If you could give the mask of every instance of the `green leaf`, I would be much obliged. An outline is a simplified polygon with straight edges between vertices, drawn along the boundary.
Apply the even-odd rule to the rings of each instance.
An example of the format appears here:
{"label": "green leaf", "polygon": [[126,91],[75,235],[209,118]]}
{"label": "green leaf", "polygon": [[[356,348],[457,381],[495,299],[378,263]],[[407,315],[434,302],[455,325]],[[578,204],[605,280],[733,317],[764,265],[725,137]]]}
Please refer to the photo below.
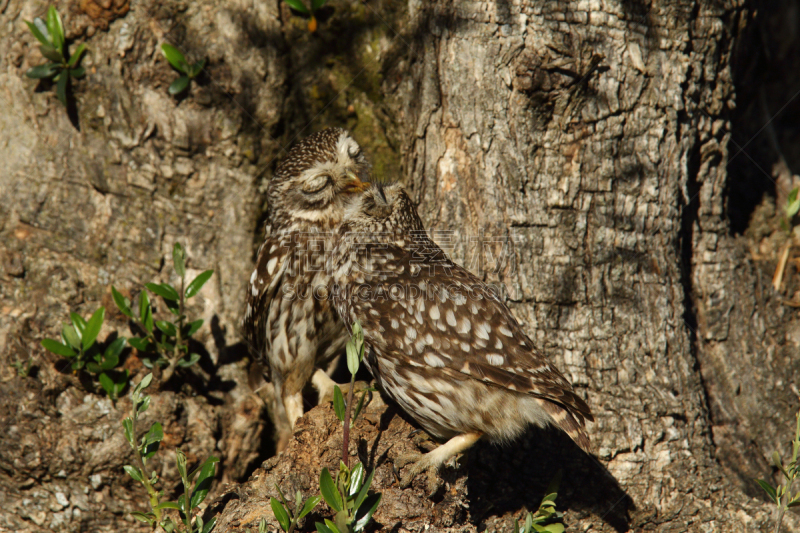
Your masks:
{"label": "green leaf", "polygon": [[143,290],[140,294],[139,301],[139,308],[140,322],[145,323],[147,311],[146,311],[148,307],[150,307],[149,297],[147,296],[147,292]]}
{"label": "green leaf", "polygon": [[362,410],[364,406],[366,397],[370,390],[368,389],[363,391],[361,396],[354,411],[351,421],[351,427],[355,422]]}
{"label": "green leaf", "polygon": [[186,275],[185,267],[185,253],[183,249],[179,243],[175,243],[173,247],[172,253],[174,268],[177,274],[182,278]]}
{"label": "green leaf", "polygon": [[87,324],[86,320],[76,313],[70,313],[70,318],[73,325],[75,329],[79,336],[82,336]]}
{"label": "green leaf", "polygon": [[157,422],[154,422],[147,434],[143,438],[143,457],[150,458],[156,453],[163,438],[163,430],[161,424]]}
{"label": "green leaf", "polygon": [[98,377],[98,379],[101,385],[111,399],[116,399],[115,389],[116,389],[114,381],[105,373],[101,373]]}
{"label": "green leaf", "polygon": [[72,325],[64,323],[62,327],[62,336],[64,343],[70,346],[76,350],[80,350],[81,344],[80,336]]}
{"label": "green leaf", "polygon": [[113,298],[115,303],[122,314],[130,318],[134,316],[130,308],[130,305],[126,298],[112,285],[111,289]]}
{"label": "green leaf", "polygon": [[126,465],[122,468],[135,480],[141,482],[143,478],[141,471],[136,466]]}
{"label": "green leaf", "polygon": [[85,74],[85,68],[83,67],[77,67],[79,68],[74,68],[69,70],[70,75],[75,78],[82,78]]}
{"label": "green leaf", "polygon": [[148,283],[144,286],[153,293],[160,296],[166,300],[175,301],[179,301],[179,295],[177,291],[170,285],[165,283],[160,284],[152,283]]}
{"label": "green leaf", "polygon": [[325,525],[334,533],[340,533],[340,530],[331,520],[325,519]]}
{"label": "green leaf", "polygon": [[776,490],[772,485],[767,482],[763,480],[756,480],[761,487],[768,495],[772,501],[779,505],[780,505],[777,495]]}
{"label": "green leaf", "polygon": [[185,331],[184,336],[186,338],[190,337],[200,329],[204,323],[204,319],[199,319],[190,323],[187,327]]}
{"label": "green leaf", "polygon": [[52,43],[58,50],[63,52],[63,48],[65,40],[63,26],[60,15],[52,4],[48,10],[46,21],[48,31],[52,39]]}
{"label": "green leaf", "polygon": [[303,0],[285,0],[286,4],[290,6],[294,10],[303,14],[310,15],[310,11],[308,9],[302,1]]}
{"label": "green leaf", "polygon": [[[104,355],[106,362],[102,365],[104,370],[109,370],[117,366],[120,355],[124,349],[126,344],[126,340],[123,336],[114,340],[106,349]],[[110,366],[105,366],[113,360],[115,362]]]}
{"label": "green leaf", "polygon": [[341,511],[343,507],[342,505],[341,496],[336,488],[328,468],[323,468],[320,475],[320,486],[321,494],[327,504],[336,512]]}
{"label": "green leaf", "polygon": [[315,522],[315,527],[318,533],[333,533],[333,532],[328,526],[324,524],[319,522]]}
{"label": "green leaf", "polygon": [[[38,27],[37,24],[27,21],[25,21],[31,32],[42,45],[52,46],[52,42],[50,41],[49,34],[44,26],[44,23],[42,23],[43,28]],[[43,22],[38,17],[34,20],[36,21]]]}
{"label": "green leaf", "polygon": [[151,372],[143,378],[142,379],[137,387],[137,391],[142,391],[150,385],[153,376]]}
{"label": "green leaf", "polygon": [[148,343],[147,339],[137,338],[138,337],[133,337],[128,339],[128,343],[134,348],[141,352],[149,351],[148,348]]}
{"label": "green leaf", "polygon": [[270,499],[270,504],[274,515],[276,519],[279,523],[281,527],[284,531],[288,532],[290,525],[290,520],[289,516],[282,503],[272,496]]}
{"label": "green leaf", "polygon": [[124,433],[127,441],[132,445],[134,445],[134,441],[132,421],[129,417],[122,420],[122,425],[124,429]]}
{"label": "green leaf", "polygon": [[94,344],[102,326],[104,319],[105,309],[101,305],[90,318],[82,335],[82,343],[84,351],[88,350]]}
{"label": "green leaf", "polygon": [[207,523],[202,527],[201,533],[210,533],[214,526],[216,522],[217,517],[215,516]]}
{"label": "green leaf", "polygon": [[184,91],[188,86],[190,81],[189,77],[184,75],[185,76],[181,76],[172,82],[168,89],[169,94],[174,95],[178,94]]}
{"label": "green leaf", "polygon": [[192,65],[190,69],[189,77],[193,79],[201,73],[206,63],[206,59],[197,62]]}
{"label": "green leaf", "polygon": [[334,391],[333,404],[335,413],[337,417],[340,421],[344,422],[345,414],[345,402],[340,388],[338,385],[334,385]]}
{"label": "green leaf", "polygon": [[94,374],[98,374],[102,372],[102,368],[97,363],[93,362],[87,362],[86,365],[86,369],[90,372]]}
{"label": "green leaf", "polygon": [[367,497],[369,488],[372,482],[375,471],[374,468],[363,484],[355,500],[354,509],[359,509]]}
{"label": "green leaf", "polygon": [[152,527],[155,523],[155,516],[150,513],[145,514],[145,513],[135,511],[131,512],[132,516],[141,521],[147,523]]}
{"label": "green leaf", "polygon": [[68,71],[62,70],[60,74],[55,78],[57,82],[57,96],[59,100],[65,107],[67,104],[67,88],[69,77]]}
{"label": "green leaf", "polygon": [[536,531],[541,531],[547,533],[563,533],[565,530],[565,526],[560,523],[555,523],[542,526],[538,526]]}
{"label": "green leaf", "polygon": [[328,1],[329,0],[312,0],[312,11],[316,11],[325,5]]}
{"label": "green leaf", "polygon": [[219,462],[219,459],[213,456],[209,456],[204,463],[199,466],[189,474],[188,479],[191,481],[196,477],[198,473],[202,473],[203,470],[207,465]]}
{"label": "green leaf", "polygon": [[176,450],[176,457],[177,467],[182,480],[188,483],[188,478],[186,464],[186,457],[184,453],[178,448]]}
{"label": "green leaf", "polygon": [[182,359],[178,361],[178,366],[185,368],[193,365],[199,361],[201,357],[200,355],[195,353],[191,353],[188,360],[186,359]]}
{"label": "green leaf", "polygon": [[193,279],[191,283],[187,287],[185,293],[186,300],[196,295],[210,278],[214,272],[213,270],[206,270]]}
{"label": "green leaf", "polygon": [[171,322],[165,321],[156,321],[155,323],[156,327],[164,333],[169,336],[173,336],[173,337],[177,335],[177,331],[175,327]]}
{"label": "green leaf", "polygon": [[300,520],[313,510],[318,504],[321,501],[322,497],[318,495],[319,496],[314,496],[309,498],[305,503],[297,516],[297,520]]}
{"label": "green leaf", "polygon": [[46,338],[41,341],[41,345],[46,349],[51,352],[65,357],[75,357],[77,354],[72,348],[59,342],[55,340]]}
{"label": "green leaf", "polygon": [[192,509],[198,506],[204,500],[210,489],[211,483],[215,474],[215,463],[219,460],[214,457],[210,457],[202,466],[197,482],[191,496],[190,507]]}
{"label": "green leaf", "polygon": [[162,54],[175,69],[181,72],[185,72],[186,61],[183,53],[175,47],[164,42],[161,46]]}
{"label": "green leaf", "polygon": [[163,502],[158,505],[157,505],[156,509],[173,509],[180,510],[180,509],[179,505],[175,502],[171,502],[167,501],[168,502]]}
{"label": "green leaf", "polygon": [[144,327],[147,332],[153,334],[154,322],[152,312],[152,308],[149,304],[145,309],[145,316],[143,324]]}
{"label": "green leaf", "polygon": [[354,376],[358,372],[359,362],[358,349],[355,344],[353,336],[347,343],[346,346],[346,352],[347,364],[349,372]]}
{"label": "green leaf", "polygon": [[86,47],[86,43],[81,43],[75,51],[70,57],[68,63],[68,67],[72,68],[76,65],[84,51]]}
{"label": "green leaf", "polygon": [[361,507],[359,511],[356,515],[357,519],[353,527],[353,532],[358,532],[363,531],[371,519],[380,503],[382,496],[380,493],[376,493],[365,500],[363,509],[367,509],[361,515]]}
{"label": "green leaf", "polygon": [[61,67],[63,63],[63,58],[61,54],[57,49],[50,45],[40,45],[39,47],[40,51],[44,57],[56,63]]}
{"label": "green leaf", "polygon": [[179,506],[179,510],[187,514],[187,512],[185,508],[185,493],[179,496],[177,502]]}
{"label": "green leaf", "polygon": [[25,72],[26,76],[33,79],[39,79],[50,78],[54,76],[58,73],[61,68],[61,65],[54,63],[49,63],[30,68]]}
{"label": "green leaf", "polygon": [[346,495],[348,499],[356,494],[362,486],[362,482],[364,477],[364,469],[362,463],[359,462],[351,468],[350,475],[349,484]]}
{"label": "green leaf", "polygon": [[788,508],[799,506],[800,506],[800,493],[799,493],[794,495],[794,496],[787,505]]}

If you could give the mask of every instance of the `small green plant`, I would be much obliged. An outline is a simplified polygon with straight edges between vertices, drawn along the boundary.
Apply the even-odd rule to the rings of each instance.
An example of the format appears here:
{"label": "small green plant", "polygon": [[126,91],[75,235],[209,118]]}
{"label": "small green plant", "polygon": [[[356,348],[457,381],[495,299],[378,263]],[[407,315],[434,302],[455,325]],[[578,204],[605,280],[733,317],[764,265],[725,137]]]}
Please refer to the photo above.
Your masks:
{"label": "small green plant", "polygon": [[[293,533],[299,520],[301,519],[314,509],[321,499],[321,496],[313,496],[304,501],[301,492],[297,491],[295,497],[295,509],[292,511],[282,491],[276,483],[275,487],[278,492],[280,497],[280,501],[273,497],[269,498],[272,510],[282,529],[288,533]],[[264,526],[266,529],[266,521],[263,521]],[[259,527],[261,531],[261,524]]]}
{"label": "small green plant", "polygon": [[85,74],[85,69],[76,66],[85,49],[85,43],[80,44],[74,53],[70,56],[65,40],[65,34],[62,21],[54,6],[49,6],[45,21],[38,17],[33,22],[25,21],[31,32],[41,44],[39,48],[43,56],[51,62],[30,68],[25,74],[29,77],[35,79],[53,79],[56,83],[57,97],[66,108],[71,77],[80,78]]}
{"label": "small green plant", "polygon": [[792,443],[792,457],[788,465],[784,465],[779,453],[776,450],[772,455],[773,463],[780,471],[784,478],[784,483],[780,483],[777,487],[765,480],[756,480],[772,501],[777,505],[776,515],[775,533],[779,533],[783,516],[788,508],[800,506],[800,492],[792,494],[791,490],[794,482],[800,474],[800,464],[798,464],[798,453],[800,450],[800,411],[796,416],[796,426],[795,437]]}
{"label": "small green plant", "polygon": [[349,465],[349,440],[350,430],[362,409],[369,389],[363,392],[351,421],[351,413],[353,402],[355,378],[364,356],[364,339],[363,330],[359,322],[355,322],[352,327],[352,333],[346,347],[347,364],[351,377],[347,400],[345,401],[340,388],[335,385],[334,392],[334,411],[343,425],[343,443],[342,458],[335,481],[327,468],[323,468],[320,477],[321,494],[329,506],[335,513],[333,521],[325,519],[324,523],[315,523],[318,533],[353,533],[362,531],[366,527],[379,504],[382,496],[379,492],[369,496],[368,492],[374,475],[374,469],[364,481],[365,472],[362,464],[358,463],[351,469]]}
{"label": "small green plant", "polygon": [[172,67],[182,74],[170,84],[168,90],[171,95],[178,95],[188,88],[191,80],[196,78],[202,71],[206,63],[205,59],[192,64],[187,61],[183,53],[179,49],[169,44],[165,43],[161,45],[162,53]]}
{"label": "small green plant", "polygon": [[[189,473],[187,469],[186,457],[180,449],[176,449],[176,459],[184,490],[176,502],[162,501],[164,493],[156,488],[159,478],[157,472],[148,472],[147,463],[158,450],[164,435],[162,425],[155,421],[143,436],[137,441],[137,425],[139,418],[150,406],[151,397],[142,393],[152,381],[152,374],[147,374],[133,390],[131,394],[132,404],[132,414],[122,422],[126,439],[134,451],[137,465],[125,465],[124,470],[135,480],[143,485],[148,495],[151,511],[146,513],[138,512],[132,513],[135,518],[150,525],[155,530],[157,526],[167,533],[175,531],[185,533],[209,533],[213,528],[217,518],[205,523],[200,515],[196,515],[193,526],[191,521],[196,510],[206,497],[215,474],[217,458],[211,456],[197,468]],[[180,519],[177,523],[165,514],[167,509],[179,510]]]}
{"label": "small green plant", "polygon": [[320,486],[322,495],[326,502],[335,513],[333,521],[325,519],[324,523],[316,522],[315,526],[318,533],[356,533],[364,530],[379,505],[382,495],[378,493],[367,495],[374,475],[374,469],[364,481],[364,466],[359,462],[351,469],[346,466],[344,462],[340,462],[338,475],[335,482],[328,469],[323,467],[320,477]]}
{"label": "small green plant", "polygon": [[[131,309],[131,302],[112,286],[112,296],[121,313],[132,320],[146,333],[146,337],[136,337],[128,339],[129,344],[143,354],[155,354],[155,358],[142,356],[143,364],[149,368],[156,366],[166,367],[161,377],[164,382],[169,380],[177,367],[188,367],[196,363],[200,358],[199,354],[189,352],[188,340],[205,323],[201,318],[188,323],[185,313],[185,302],[197,294],[213,274],[214,270],[207,270],[201,273],[186,285],[185,251],[180,244],[175,243],[172,253],[174,269],[181,281],[180,291],[168,283],[146,283],[146,290],[140,293],[138,318]],[[147,291],[162,298],[167,309],[176,317],[176,321],[164,320],[154,320],[153,309]]]}
{"label": "small green plant", "polygon": [[[296,493],[295,512],[291,511],[288,502],[277,485],[280,501],[274,497],[270,499],[272,510],[282,529],[287,533],[293,533],[298,521],[310,512],[323,498],[335,514],[333,520],[324,519],[324,523],[315,522],[318,533],[355,533],[363,531],[371,519],[379,504],[382,496],[380,493],[368,494],[374,474],[374,470],[365,478],[365,471],[361,462],[349,468],[349,435],[351,427],[363,408],[366,395],[374,389],[366,389],[362,395],[351,421],[351,408],[353,399],[355,378],[364,355],[364,338],[360,322],[353,325],[351,337],[346,348],[348,368],[351,374],[350,386],[346,403],[339,387],[334,387],[334,408],[337,418],[343,423],[343,450],[338,472],[335,481],[327,467],[323,468],[320,475],[320,484],[321,496],[314,496],[303,503],[300,491]],[[267,528],[266,520],[259,524],[259,532]]]}
{"label": "small green plant", "polygon": [[311,0],[311,6],[309,10],[304,3],[303,0],[284,0],[292,9],[300,13],[309,17],[308,26],[308,30],[312,33],[316,31],[318,24],[315,16],[315,12],[324,6],[329,0]]}
{"label": "small green plant", "polygon": [[116,401],[127,385],[129,374],[127,369],[120,371],[114,370],[119,363],[119,358],[126,345],[126,339],[121,337],[116,339],[107,346],[105,350],[101,350],[96,342],[97,337],[103,325],[105,314],[105,307],[99,307],[88,321],[76,313],[70,313],[71,324],[64,323],[61,332],[62,341],[46,338],[41,341],[42,346],[49,351],[71,360],[71,368],[75,371],[85,370],[97,376],[99,382],[112,401]]}
{"label": "small green plant", "polygon": [[556,511],[555,501],[561,477],[560,471],[551,482],[542,501],[536,513],[527,513],[524,523],[521,528],[519,521],[515,519],[513,533],[529,533],[533,532],[544,533],[563,533],[565,530],[564,524],[557,521],[562,519],[563,513]]}

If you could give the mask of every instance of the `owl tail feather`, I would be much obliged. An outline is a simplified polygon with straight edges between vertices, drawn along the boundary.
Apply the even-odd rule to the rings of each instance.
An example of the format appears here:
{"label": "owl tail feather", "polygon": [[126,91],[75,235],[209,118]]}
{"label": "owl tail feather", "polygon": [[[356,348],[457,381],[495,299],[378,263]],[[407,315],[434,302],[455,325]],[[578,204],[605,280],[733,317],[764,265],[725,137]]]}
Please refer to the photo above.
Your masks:
{"label": "owl tail feather", "polygon": [[538,398],[539,403],[543,408],[551,417],[556,425],[569,435],[576,444],[588,454],[593,454],[593,448],[588,436],[585,431],[585,422],[582,416],[575,417],[571,411],[560,405],[540,398]]}

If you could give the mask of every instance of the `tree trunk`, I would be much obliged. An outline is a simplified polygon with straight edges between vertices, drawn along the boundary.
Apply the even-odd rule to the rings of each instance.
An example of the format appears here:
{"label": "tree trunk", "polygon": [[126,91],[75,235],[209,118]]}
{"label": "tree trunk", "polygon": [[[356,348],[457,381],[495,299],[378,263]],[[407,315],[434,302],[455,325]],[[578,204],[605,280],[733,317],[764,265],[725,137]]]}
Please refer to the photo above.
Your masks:
{"label": "tree trunk", "polygon": [[[132,461],[118,424],[131,407],[127,398],[113,405],[94,383],[76,376],[38,344],[43,337],[56,337],[70,311],[86,316],[103,304],[110,315],[100,337],[130,329],[110,298],[111,283],[135,298],[147,281],[174,282],[169,255],[174,241],[185,245],[192,274],[213,267],[215,275],[190,313],[204,318],[200,364],[154,392],[150,421],[161,421],[168,436],[155,463],[170,498],[178,487],[172,448],[181,447],[194,463],[213,453],[222,458],[218,479],[233,485],[215,484],[206,517],[219,514],[218,531],[249,531],[262,518],[277,527],[268,504],[274,485],[312,495],[322,466],[336,467],[341,426],[326,405],[307,413],[286,453],[255,467],[271,455],[271,431],[262,402],[248,387],[248,357],[237,330],[246,284],[261,234],[265,179],[291,142],[325,126],[349,127],[373,161],[376,176],[404,180],[435,240],[461,263],[490,283],[503,283],[512,309],[541,350],[553,358],[594,410],[596,422],[589,428],[598,456],[589,458],[559,432],[534,430],[508,447],[477,444],[453,467],[444,468],[433,495],[421,480],[402,492],[393,477],[393,458],[415,449],[410,423],[376,398],[357,427],[350,452],[376,469],[375,488],[385,495],[375,519],[382,528],[412,531],[509,530],[512,520],[537,507],[550,480],[563,469],[557,504],[570,531],[760,531],[773,527],[774,513],[751,478],[769,478],[771,450],[786,451],[798,403],[791,392],[800,372],[790,359],[800,341],[796,316],[770,288],[773,264],[752,258],[763,234],[784,243],[768,205],[755,212],[769,229],[736,236],[730,209],[736,187],[728,165],[762,123],[743,112],[736,80],[752,80],[744,60],[762,39],[780,39],[781,32],[761,32],[751,6],[734,1],[568,4],[553,2],[332,2],[321,11],[316,34],[282,2],[134,2],[114,1],[112,10],[89,2],[56,2],[71,38],[88,43],[87,77],[73,85],[74,111],[66,113],[50,88],[23,77],[27,69],[44,61],[24,21],[44,14],[46,3],[0,0],[0,67],[0,257],[0,438],[0,530],[29,531],[132,530],[131,510],[146,511],[146,498],[121,468]],[[173,43],[195,60],[208,57],[208,68],[184,96],[173,98],[165,90],[176,76],[160,55],[161,42]],[[124,362],[137,380],[147,372],[132,352]],[[329,515],[324,503],[305,521],[304,530]],[[25,377],[8,365],[30,361],[34,367]],[[800,531],[800,522],[789,512],[783,531]]]}

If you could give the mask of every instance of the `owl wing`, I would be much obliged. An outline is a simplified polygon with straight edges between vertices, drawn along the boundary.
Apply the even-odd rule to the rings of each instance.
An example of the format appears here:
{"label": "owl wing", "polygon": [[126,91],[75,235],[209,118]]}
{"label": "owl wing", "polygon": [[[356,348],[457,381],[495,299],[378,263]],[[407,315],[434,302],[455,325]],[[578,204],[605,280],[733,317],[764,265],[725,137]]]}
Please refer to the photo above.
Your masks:
{"label": "owl wing", "polygon": [[589,449],[589,442],[582,429],[586,420],[593,420],[589,406],[574,391],[570,383],[534,346],[508,308],[490,288],[474,275],[448,260],[439,261],[436,265],[425,265],[407,251],[391,246],[385,252],[390,259],[382,268],[382,285],[408,287],[402,298],[372,300],[371,306],[375,313],[367,313],[368,319],[378,322],[388,349],[411,358],[418,365],[425,365],[458,379],[476,379],[491,385],[534,396],[543,400],[542,405],[562,428],[585,449]]}
{"label": "owl wing", "polygon": [[[266,354],[271,350],[271,338],[267,333],[271,302],[280,297],[279,292],[284,276],[291,261],[291,235],[279,234],[272,236],[268,235],[265,241],[259,249],[255,268],[250,278],[247,288],[245,316],[242,323],[244,336],[249,345],[251,352],[259,361],[266,361]],[[265,371],[269,372],[269,366],[265,364]]]}

